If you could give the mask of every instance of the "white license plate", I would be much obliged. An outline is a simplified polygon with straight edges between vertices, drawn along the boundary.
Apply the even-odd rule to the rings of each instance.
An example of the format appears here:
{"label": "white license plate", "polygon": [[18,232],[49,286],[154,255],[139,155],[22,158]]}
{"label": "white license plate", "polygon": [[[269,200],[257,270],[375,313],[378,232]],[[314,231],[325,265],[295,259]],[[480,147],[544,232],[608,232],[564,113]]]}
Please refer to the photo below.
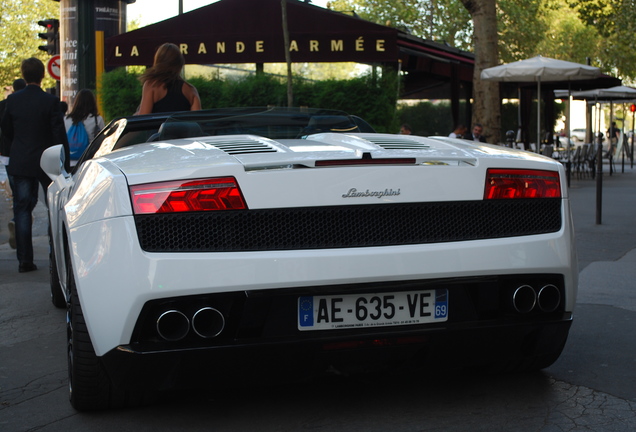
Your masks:
{"label": "white license plate", "polygon": [[410,325],[448,321],[448,293],[446,289],[436,289],[434,290],[365,294],[318,296],[304,296],[298,298],[298,330],[324,330],[406,325]]}

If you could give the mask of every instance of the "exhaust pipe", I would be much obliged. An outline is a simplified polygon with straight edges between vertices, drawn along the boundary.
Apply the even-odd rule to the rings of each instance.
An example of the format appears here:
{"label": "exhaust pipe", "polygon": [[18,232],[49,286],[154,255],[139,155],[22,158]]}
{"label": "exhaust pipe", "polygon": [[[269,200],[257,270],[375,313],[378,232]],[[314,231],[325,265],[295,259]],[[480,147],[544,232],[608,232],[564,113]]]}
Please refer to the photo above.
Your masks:
{"label": "exhaust pipe", "polygon": [[560,292],[556,286],[551,284],[547,284],[539,290],[538,297],[538,305],[541,311],[548,313],[553,312],[560,306],[561,296]]}
{"label": "exhaust pipe", "polygon": [[181,312],[176,310],[168,310],[160,315],[157,320],[156,325],[157,332],[161,338],[167,341],[178,341],[186,337],[189,331],[190,325],[189,319]]}
{"label": "exhaust pipe", "polygon": [[531,286],[527,285],[522,285],[515,290],[512,296],[512,302],[514,309],[518,312],[523,314],[531,312],[536,305],[537,297],[535,290]]}
{"label": "exhaust pipe", "polygon": [[223,331],[225,324],[224,316],[217,310],[211,307],[206,307],[197,311],[192,318],[192,327],[196,334],[204,338],[213,338],[219,335]]}

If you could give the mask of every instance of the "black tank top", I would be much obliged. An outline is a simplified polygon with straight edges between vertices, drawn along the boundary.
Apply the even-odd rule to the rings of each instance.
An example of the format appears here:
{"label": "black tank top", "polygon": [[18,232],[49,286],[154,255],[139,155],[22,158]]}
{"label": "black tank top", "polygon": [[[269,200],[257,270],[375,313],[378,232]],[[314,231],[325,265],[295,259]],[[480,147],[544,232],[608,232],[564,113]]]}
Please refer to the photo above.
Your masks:
{"label": "black tank top", "polygon": [[167,84],[167,94],[161,99],[153,104],[152,113],[166,112],[187,111],[191,110],[190,103],[183,93],[182,88],[185,82],[181,79],[177,79]]}

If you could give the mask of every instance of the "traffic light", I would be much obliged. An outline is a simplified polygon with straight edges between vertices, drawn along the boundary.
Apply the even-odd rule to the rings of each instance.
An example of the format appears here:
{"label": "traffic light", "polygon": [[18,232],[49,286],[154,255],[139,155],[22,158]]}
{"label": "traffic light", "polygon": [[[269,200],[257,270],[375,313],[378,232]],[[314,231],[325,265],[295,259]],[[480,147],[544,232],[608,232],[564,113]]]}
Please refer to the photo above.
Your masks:
{"label": "traffic light", "polygon": [[46,33],[38,33],[39,38],[43,39],[47,41],[47,45],[40,45],[38,49],[46,52],[51,55],[59,54],[59,19],[47,19],[45,20],[38,21],[38,25],[46,28]]}

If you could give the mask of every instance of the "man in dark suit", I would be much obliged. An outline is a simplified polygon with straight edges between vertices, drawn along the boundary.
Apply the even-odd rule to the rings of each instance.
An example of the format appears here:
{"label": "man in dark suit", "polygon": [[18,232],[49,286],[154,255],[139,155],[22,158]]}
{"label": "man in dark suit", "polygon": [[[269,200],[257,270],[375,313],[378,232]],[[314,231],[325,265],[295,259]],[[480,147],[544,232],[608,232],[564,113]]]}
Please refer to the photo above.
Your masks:
{"label": "man in dark suit", "polygon": [[27,84],[26,89],[8,96],[0,127],[2,134],[8,138],[8,148],[3,150],[9,158],[9,163],[6,168],[13,195],[13,205],[17,254],[19,265],[19,272],[28,272],[38,269],[33,262],[32,225],[32,212],[37,203],[39,184],[46,190],[51,181],[40,167],[40,157],[46,148],[60,143],[64,144],[68,157],[68,142],[65,127],[60,111],[59,99],[43,91],[40,86],[44,75],[44,65],[38,58],[28,58],[21,63],[21,72]]}

